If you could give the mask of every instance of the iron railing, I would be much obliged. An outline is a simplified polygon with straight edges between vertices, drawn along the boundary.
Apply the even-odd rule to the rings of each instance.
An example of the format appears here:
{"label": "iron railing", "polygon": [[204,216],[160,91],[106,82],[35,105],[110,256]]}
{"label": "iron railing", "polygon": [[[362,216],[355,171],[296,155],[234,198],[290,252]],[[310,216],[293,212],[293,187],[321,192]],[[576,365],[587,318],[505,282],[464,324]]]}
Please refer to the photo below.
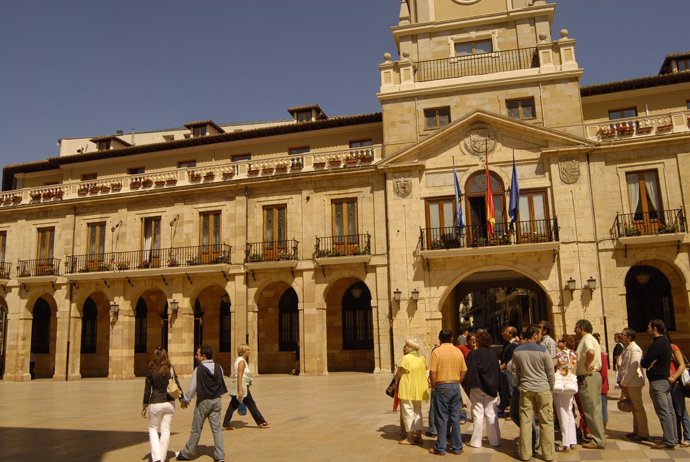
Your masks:
{"label": "iron railing", "polygon": [[493,52],[467,56],[461,56],[439,59],[415,62],[416,81],[420,82],[488,74],[534,68],[539,68],[538,54],[535,47]]}
{"label": "iron railing", "polygon": [[65,274],[84,273],[102,271],[123,271],[137,269],[181,267],[214,264],[231,264],[231,246],[224,244],[211,244],[206,245],[182,247],[92,254],[68,256],[65,270]]}
{"label": "iron railing", "polygon": [[4,262],[0,262],[0,279],[9,279],[10,277],[10,272],[12,263],[10,262],[6,262],[2,261]]}
{"label": "iron railing", "polygon": [[59,265],[61,260],[53,258],[40,258],[42,259],[24,260],[18,260],[18,277],[50,276],[58,276],[60,273]]}
{"label": "iron railing", "polygon": [[245,258],[245,263],[251,263],[269,261],[294,260],[299,260],[298,248],[299,242],[294,240],[265,241],[261,242],[246,243]]}
{"label": "iron railing", "polygon": [[628,214],[617,214],[613,227],[613,231],[616,238],[649,235],[670,234],[686,232],[686,222],[682,208],[680,209],[662,210],[658,211],[634,213]]}
{"label": "iron railing", "polygon": [[552,219],[534,220],[516,222],[513,226],[503,223],[496,223],[492,234],[488,233],[486,224],[466,226],[461,228],[456,227],[420,228],[420,250],[437,250],[457,248],[475,247],[550,242],[555,242],[559,240],[557,218]]}
{"label": "iron railing", "polygon": [[349,256],[358,255],[370,255],[370,236],[367,232],[366,234],[358,234],[338,236],[316,237],[315,254],[316,258],[327,257]]}

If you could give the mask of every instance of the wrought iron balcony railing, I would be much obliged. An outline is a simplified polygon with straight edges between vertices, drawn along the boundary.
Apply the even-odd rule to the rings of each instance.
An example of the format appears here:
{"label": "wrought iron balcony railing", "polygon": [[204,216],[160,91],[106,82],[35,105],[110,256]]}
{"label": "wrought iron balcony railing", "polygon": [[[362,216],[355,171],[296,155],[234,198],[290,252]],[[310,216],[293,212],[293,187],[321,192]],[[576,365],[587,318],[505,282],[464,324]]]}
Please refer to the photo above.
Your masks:
{"label": "wrought iron balcony railing", "polygon": [[415,62],[416,78],[417,82],[481,75],[534,68],[539,68],[539,61],[536,47],[493,52],[467,56],[459,56],[448,58]]}
{"label": "wrought iron balcony railing", "polygon": [[9,279],[10,277],[10,272],[12,263],[3,261],[1,262],[0,263],[0,279]]}
{"label": "wrought iron balcony railing", "polygon": [[260,242],[246,243],[245,258],[245,263],[251,263],[272,261],[295,260],[299,260],[298,246],[300,242],[293,240],[266,241]]}
{"label": "wrought iron balcony railing", "polygon": [[231,264],[231,246],[224,244],[211,244],[206,245],[144,250],[90,254],[82,255],[68,256],[65,272],[66,274],[83,273],[102,271],[122,271],[138,269],[183,267],[200,265],[221,264]]}
{"label": "wrought iron balcony railing", "polygon": [[21,278],[22,277],[48,276],[58,276],[60,273],[59,265],[61,260],[53,258],[41,258],[43,259],[23,260],[18,260],[17,276]]}
{"label": "wrought iron balcony railing", "polygon": [[683,213],[683,209],[673,209],[671,210],[665,210],[627,214],[617,214],[613,227],[613,232],[616,238],[666,234],[686,233],[686,221]]}
{"label": "wrought iron balcony railing", "polygon": [[457,227],[420,228],[420,250],[437,250],[459,248],[522,244],[549,242],[555,242],[559,240],[557,218],[546,220],[533,220],[516,222],[512,230],[505,223],[497,223],[494,227],[493,234],[488,234],[487,224],[466,226],[461,229]]}
{"label": "wrought iron balcony railing", "polygon": [[370,236],[367,232],[366,234],[358,234],[339,236],[316,237],[315,254],[316,258],[362,255],[370,255]]}

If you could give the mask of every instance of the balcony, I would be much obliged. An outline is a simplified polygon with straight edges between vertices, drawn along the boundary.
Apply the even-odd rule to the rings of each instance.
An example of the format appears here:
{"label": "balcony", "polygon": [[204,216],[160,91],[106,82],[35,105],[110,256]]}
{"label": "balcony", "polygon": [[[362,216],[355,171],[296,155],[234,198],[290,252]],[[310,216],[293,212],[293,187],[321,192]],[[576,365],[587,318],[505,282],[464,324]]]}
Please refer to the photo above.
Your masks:
{"label": "balcony", "polygon": [[619,243],[624,244],[627,257],[627,246],[641,244],[658,244],[675,241],[678,248],[686,233],[686,224],[683,209],[672,209],[655,212],[644,212],[628,214],[617,214],[612,229],[612,233]]}
{"label": "balcony", "polygon": [[10,279],[10,274],[12,262],[6,262],[2,261],[4,262],[0,262],[0,280],[5,280]]}
{"label": "balcony", "polygon": [[371,259],[371,236],[367,233],[365,234],[360,234],[337,236],[317,237],[316,240],[314,257],[316,262],[321,266],[336,265],[354,263],[368,263]]}
{"label": "balcony", "polygon": [[382,159],[382,145],[376,145],[336,151],[318,152],[259,160],[235,162],[226,162],[214,165],[185,168],[141,174],[125,175],[94,180],[39,187],[29,187],[0,193],[0,208],[10,208],[20,204],[47,204],[73,199],[84,199],[136,192],[154,192],[177,187],[196,185],[219,185],[227,182],[269,177],[283,177],[288,180],[290,176],[306,172],[341,171],[357,167],[364,167]]}
{"label": "balcony", "polygon": [[684,112],[667,113],[650,116],[641,116],[597,123],[587,124],[585,128],[588,139],[600,141],[616,141],[650,137],[668,134],[690,132],[690,111],[682,111]]}
{"label": "balcony", "polygon": [[17,278],[28,278],[49,276],[53,276],[55,277],[60,275],[59,269],[60,261],[59,259],[51,258],[41,258],[43,259],[25,260],[19,260],[17,270]]}
{"label": "balcony", "polygon": [[416,62],[414,66],[416,74],[416,81],[420,82],[490,74],[536,68],[540,67],[537,49],[533,47],[512,50],[498,51],[476,55],[455,57]]}
{"label": "balcony", "polygon": [[299,259],[299,254],[298,250],[299,242],[294,240],[265,241],[261,242],[246,243],[245,258],[244,262],[248,269],[270,269],[286,267],[294,268],[297,264]]}
{"label": "balcony", "polygon": [[425,228],[420,229],[419,247],[424,258],[444,258],[448,256],[462,256],[492,254],[549,251],[557,249],[559,245],[558,225],[557,218],[546,220],[537,220],[516,222],[513,232],[503,223],[496,224],[493,235],[488,234],[486,224],[460,228],[455,227]]}
{"label": "balcony", "polygon": [[[231,246],[223,244],[206,245],[146,250],[103,253],[68,256],[66,262],[65,274],[72,275],[86,275],[90,273],[117,272],[130,272],[144,269],[143,275],[152,269],[158,270],[162,269],[185,268],[185,272],[189,272],[189,267],[199,267],[197,272],[209,270],[203,266],[223,264],[231,265]],[[87,277],[78,277],[78,279],[90,279]]]}

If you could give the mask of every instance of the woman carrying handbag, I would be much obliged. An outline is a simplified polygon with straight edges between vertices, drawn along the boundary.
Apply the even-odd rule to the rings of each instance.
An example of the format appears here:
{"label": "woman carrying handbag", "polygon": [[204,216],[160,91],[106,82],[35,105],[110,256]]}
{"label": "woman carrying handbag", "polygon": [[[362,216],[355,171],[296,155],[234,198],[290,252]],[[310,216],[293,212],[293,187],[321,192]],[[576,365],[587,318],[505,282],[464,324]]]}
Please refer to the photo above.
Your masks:
{"label": "woman carrying handbag", "polygon": [[575,339],[573,335],[565,334],[558,343],[558,349],[555,360],[556,361],[555,382],[553,393],[555,412],[559,421],[562,437],[561,445],[556,448],[557,451],[564,452],[574,448],[577,443],[575,419],[573,413],[574,394],[578,391],[577,377],[575,373],[577,358],[575,352]]}

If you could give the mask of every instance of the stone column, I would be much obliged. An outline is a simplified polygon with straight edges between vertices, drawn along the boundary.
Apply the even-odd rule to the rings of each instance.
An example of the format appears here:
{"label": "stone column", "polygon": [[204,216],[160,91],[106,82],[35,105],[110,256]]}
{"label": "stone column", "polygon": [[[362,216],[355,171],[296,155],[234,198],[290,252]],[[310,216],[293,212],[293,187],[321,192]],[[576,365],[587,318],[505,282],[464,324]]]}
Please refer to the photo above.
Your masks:
{"label": "stone column", "polygon": [[[123,296],[116,296],[112,301],[118,304],[119,308],[117,315],[111,312],[110,323],[109,373],[108,378],[115,380],[131,379],[135,377],[134,372],[134,341],[135,313],[131,301]],[[123,287],[118,293],[125,293],[124,286],[127,282],[121,282]]]}
{"label": "stone column", "polygon": [[178,302],[178,309],[176,314],[169,313],[169,326],[168,351],[170,360],[178,376],[183,377],[190,376],[193,371],[194,363],[194,350],[196,346],[194,344],[194,314],[191,300],[188,295],[184,293],[184,279],[178,278],[172,283],[172,299],[167,302],[170,307],[170,301],[174,300]]}
{"label": "stone column", "polygon": [[7,381],[30,381],[31,379],[29,372],[30,348],[30,343],[32,322],[32,318],[26,306],[27,300],[21,298],[19,285],[12,287],[8,286],[7,291],[6,300],[8,307],[7,334],[5,372],[3,379]]}

